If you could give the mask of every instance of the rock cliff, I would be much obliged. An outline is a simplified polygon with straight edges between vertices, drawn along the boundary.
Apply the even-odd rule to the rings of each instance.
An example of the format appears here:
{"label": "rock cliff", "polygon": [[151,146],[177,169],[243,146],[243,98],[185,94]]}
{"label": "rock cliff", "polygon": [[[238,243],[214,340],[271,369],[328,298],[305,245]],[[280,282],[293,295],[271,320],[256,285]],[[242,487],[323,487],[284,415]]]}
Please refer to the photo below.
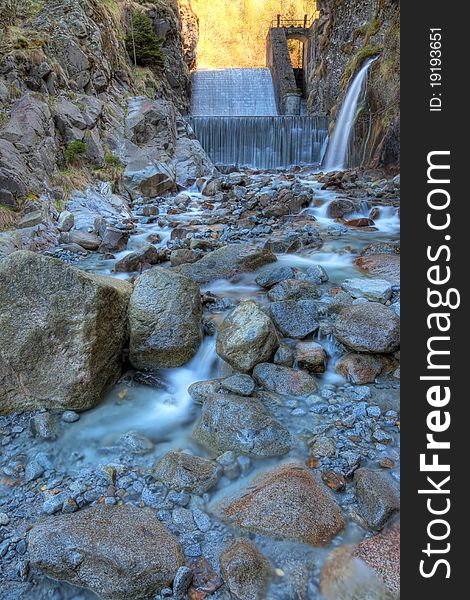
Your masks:
{"label": "rock cliff", "polygon": [[399,159],[399,92],[400,88],[399,27],[399,2],[395,0],[362,0],[352,3],[347,0],[320,0],[317,4],[321,16],[310,31],[307,65],[309,111],[315,114],[330,115],[333,126],[348,86],[366,58],[377,55],[378,59],[371,68],[366,101],[362,106],[355,133],[354,151],[365,166],[397,166]]}
{"label": "rock cliff", "polygon": [[[198,23],[188,0],[158,0],[150,3],[115,0],[45,0],[37,14],[17,19],[13,24],[4,24],[0,47],[0,232],[14,225],[14,230],[0,233],[0,255],[19,249],[41,250],[58,243],[58,215],[78,190],[85,191],[100,181],[109,181],[116,192],[133,197],[135,181],[144,182],[150,177],[152,194],[157,195],[192,182],[197,178],[212,171],[212,164],[186,125],[182,115],[188,111],[190,96],[190,70],[195,67]],[[136,14],[145,15],[161,57],[161,63],[134,64],[137,57],[126,49],[126,38],[138,36],[133,20]]]}

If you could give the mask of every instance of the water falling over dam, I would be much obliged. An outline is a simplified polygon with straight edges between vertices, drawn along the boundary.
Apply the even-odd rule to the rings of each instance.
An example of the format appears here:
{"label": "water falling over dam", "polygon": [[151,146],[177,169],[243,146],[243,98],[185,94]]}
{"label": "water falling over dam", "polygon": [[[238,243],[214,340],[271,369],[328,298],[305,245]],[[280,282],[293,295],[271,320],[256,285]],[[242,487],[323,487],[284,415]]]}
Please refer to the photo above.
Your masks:
{"label": "water falling over dam", "polygon": [[193,86],[191,116],[187,119],[200,143],[216,165],[232,165],[263,169],[287,168],[298,165],[315,165],[321,162],[327,137],[328,121],[324,118],[301,116],[287,116],[279,115],[276,103],[276,96],[272,76],[269,68],[253,69],[198,70],[193,76]]}

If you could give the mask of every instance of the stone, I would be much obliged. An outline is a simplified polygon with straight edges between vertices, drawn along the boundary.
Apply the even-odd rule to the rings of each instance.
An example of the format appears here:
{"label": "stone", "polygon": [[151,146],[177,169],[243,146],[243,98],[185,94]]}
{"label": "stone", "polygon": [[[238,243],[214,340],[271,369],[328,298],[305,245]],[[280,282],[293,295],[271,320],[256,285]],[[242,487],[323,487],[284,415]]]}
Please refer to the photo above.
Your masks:
{"label": "stone", "polygon": [[270,309],[272,318],[276,326],[285,337],[296,339],[302,339],[318,330],[319,324],[317,320],[318,314],[318,310],[314,301],[310,300],[301,300],[297,301],[291,300],[286,301],[276,302],[271,304]]}
{"label": "stone", "polygon": [[150,244],[145,244],[142,248],[134,252],[128,254],[116,262],[114,269],[115,272],[131,272],[142,271],[145,266],[150,266],[158,264],[161,260],[160,254],[157,248]]}
{"label": "stone", "polygon": [[183,600],[191,584],[193,578],[193,574],[190,568],[185,566],[183,566],[178,569],[173,584],[173,588],[172,592],[175,600]]}
{"label": "stone", "polygon": [[326,352],[322,346],[315,342],[298,342],[295,347],[295,355],[298,367],[311,373],[324,373],[327,365],[327,356]]}
{"label": "stone", "polygon": [[132,287],[129,283],[111,278],[89,274],[68,265],[59,260],[36,253],[20,251],[5,258],[0,262],[0,403],[0,412],[31,410],[41,408],[83,411],[96,405],[110,387],[117,382],[122,370],[122,353],[127,340],[127,313]]}
{"label": "stone", "polygon": [[213,395],[219,393],[223,387],[221,379],[217,379],[213,380],[208,380],[204,381],[196,382],[190,385],[188,389],[188,392],[194,402],[203,403],[209,398]]}
{"label": "stone", "polygon": [[389,473],[379,469],[359,468],[354,475],[354,479],[360,514],[365,520],[371,529],[381,529],[392,516],[400,510],[400,497],[398,485]]}
{"label": "stone", "polygon": [[289,452],[292,442],[289,431],[281,424],[270,416],[263,404],[254,398],[250,398],[218,394],[206,400],[203,406],[201,416],[193,432],[193,437],[201,443],[210,448],[220,452],[231,450],[254,456],[280,456]]}
{"label": "stone", "polygon": [[6,513],[2,512],[0,512],[0,526],[6,526],[10,523],[10,519]]}
{"label": "stone", "polygon": [[104,253],[112,253],[119,252],[125,249],[127,245],[129,238],[129,233],[118,228],[108,226],[105,230],[99,250]]}
{"label": "stone", "polygon": [[334,442],[331,438],[324,436],[317,436],[309,446],[311,455],[315,457],[322,458],[333,458],[336,454],[336,447]]}
{"label": "stone", "polygon": [[391,527],[372,537],[366,539],[356,545],[342,546],[333,550],[328,556],[324,564],[320,578],[320,591],[325,600],[399,600],[400,594],[400,523],[394,523]]}
{"label": "stone", "polygon": [[118,444],[124,448],[128,453],[136,455],[143,455],[152,452],[154,445],[152,441],[148,438],[139,432],[135,431],[130,431],[121,436],[118,441]]}
{"label": "stone", "polygon": [[383,356],[377,355],[349,353],[340,358],[336,364],[335,371],[353,384],[362,385],[369,383],[373,383],[382,372],[386,366],[387,362]]}
{"label": "stone", "polygon": [[393,353],[399,348],[400,340],[400,320],[393,310],[378,303],[367,303],[345,308],[341,311],[334,324],[333,333],[338,340],[348,347],[359,352],[374,353]]}
{"label": "stone", "polygon": [[17,229],[22,229],[34,227],[44,222],[44,216],[41,210],[34,210],[27,213],[22,216],[16,224]]}
{"label": "stone", "polygon": [[346,279],[340,286],[354,298],[365,298],[373,302],[379,302],[383,304],[389,300],[392,294],[392,289],[391,285],[387,280],[381,279],[374,279],[359,278],[355,279]]}
{"label": "stone", "polygon": [[155,267],[140,276],[135,286],[129,306],[130,360],[133,366],[138,369],[170,368],[181,366],[189,361],[196,353],[202,341],[202,307],[199,286],[186,277],[172,270]]}
{"label": "stone", "polygon": [[222,384],[223,388],[237,395],[242,396],[250,396],[253,392],[255,388],[255,384],[253,380],[249,375],[241,374],[236,374],[223,380]]}
{"label": "stone", "polygon": [[287,279],[294,279],[296,274],[296,270],[292,267],[288,266],[275,266],[267,269],[260,273],[254,281],[261,287],[268,289],[272,287],[278,283]]}
{"label": "stone", "polygon": [[263,363],[256,366],[253,372],[253,376],[258,385],[269,391],[284,395],[299,397],[304,397],[313,394],[318,388],[316,380],[306,372],[279,365],[267,363]]}
{"label": "stone", "polygon": [[331,541],[345,526],[345,521],[338,506],[318,476],[299,464],[290,463],[282,465],[259,476],[247,487],[241,490],[239,495],[225,498],[214,508],[223,519],[245,531],[276,539],[297,541],[317,547],[328,545]]}
{"label": "stone", "polygon": [[56,440],[58,436],[57,421],[54,415],[47,412],[32,416],[30,420],[30,427],[34,436],[50,441]]}
{"label": "stone", "polygon": [[176,267],[180,265],[189,263],[191,264],[196,262],[201,259],[203,255],[201,251],[185,249],[176,249],[171,252],[170,258],[171,266]]}
{"label": "stone", "polygon": [[69,232],[73,228],[75,221],[74,215],[68,211],[62,211],[59,216],[58,222],[57,226],[60,232]]}
{"label": "stone", "polygon": [[131,198],[135,199],[141,196],[149,198],[155,198],[161,196],[167,192],[176,190],[176,175],[173,168],[169,165],[162,162],[151,160],[142,153],[137,153],[127,165],[123,175],[123,183]]}
{"label": "stone", "polygon": [[80,416],[77,412],[73,411],[65,411],[62,415],[62,421],[68,423],[73,423],[79,420]]}
{"label": "stone", "polygon": [[219,279],[230,279],[236,275],[246,272],[252,272],[265,265],[277,260],[274,254],[268,250],[247,244],[231,244],[211,252],[195,263],[182,265],[176,268],[177,271],[189,277],[198,283],[205,283]]}
{"label": "stone", "polygon": [[53,517],[35,524],[29,533],[28,540],[29,557],[32,566],[38,568],[50,577],[90,589],[105,600],[143,599],[153,595],[172,583],[178,570],[184,563],[183,551],[178,541],[154,515],[151,510],[137,508],[131,505],[119,505],[112,507],[93,507],[70,514]]}
{"label": "stone", "polygon": [[216,346],[217,354],[235,369],[246,373],[251,371],[256,364],[270,360],[278,345],[278,339],[275,327],[270,317],[264,313],[254,301],[243,302],[232,311],[231,311],[220,325],[217,332]]}
{"label": "stone", "polygon": [[240,600],[265,600],[269,579],[270,569],[270,565],[266,558],[262,555],[253,543],[245,539],[237,539],[230,544],[220,555],[220,564],[222,576],[233,598]]}
{"label": "stone", "polygon": [[383,253],[381,254],[367,254],[356,259],[355,264],[361,271],[373,277],[378,277],[389,282],[393,285],[400,285],[400,258],[399,254]]}
{"label": "stone", "polygon": [[281,343],[279,347],[274,356],[273,362],[278,365],[289,367],[294,366],[295,356],[294,352],[291,347],[286,344]]}
{"label": "stone", "polygon": [[317,285],[320,285],[327,282],[330,279],[325,269],[320,265],[312,265],[305,270],[299,277],[299,279],[305,280]]}
{"label": "stone", "polygon": [[304,281],[296,279],[287,279],[277,284],[268,291],[268,298],[273,302],[291,300],[314,299],[320,297],[320,293],[316,285],[307,281]]}
{"label": "stone", "polygon": [[213,461],[183,452],[171,451],[164,455],[155,465],[152,472],[154,477],[170,488],[179,491],[188,491],[201,495],[213,487],[218,481],[221,475],[221,468]]}
{"label": "stone", "polygon": [[346,199],[339,198],[330,202],[327,208],[327,216],[334,219],[341,218],[348,214],[354,213],[356,209],[354,205],[351,201]]}
{"label": "stone", "polygon": [[62,233],[61,238],[64,243],[71,244],[77,244],[83,248],[87,250],[93,251],[98,249],[101,243],[101,238],[95,234],[77,230],[73,230],[69,232]]}

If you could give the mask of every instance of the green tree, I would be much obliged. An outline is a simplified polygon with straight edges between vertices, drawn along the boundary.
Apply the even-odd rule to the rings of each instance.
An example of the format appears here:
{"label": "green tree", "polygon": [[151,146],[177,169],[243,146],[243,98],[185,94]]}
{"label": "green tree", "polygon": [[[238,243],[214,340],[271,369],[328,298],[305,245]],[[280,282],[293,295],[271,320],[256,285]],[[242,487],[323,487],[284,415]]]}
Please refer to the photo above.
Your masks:
{"label": "green tree", "polygon": [[130,29],[126,36],[125,41],[127,50],[132,61],[138,65],[155,69],[161,69],[164,65],[164,57],[162,51],[162,40],[156,35],[149,17],[142,13],[135,13],[132,17]]}

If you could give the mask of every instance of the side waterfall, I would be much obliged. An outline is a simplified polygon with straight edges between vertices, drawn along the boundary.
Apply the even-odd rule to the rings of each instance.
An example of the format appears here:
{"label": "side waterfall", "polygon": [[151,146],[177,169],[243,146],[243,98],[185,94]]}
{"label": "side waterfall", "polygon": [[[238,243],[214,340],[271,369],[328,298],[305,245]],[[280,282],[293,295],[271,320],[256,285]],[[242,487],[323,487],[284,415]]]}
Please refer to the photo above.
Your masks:
{"label": "side waterfall", "polygon": [[340,111],[336,125],[329,143],[325,158],[323,163],[323,167],[325,171],[341,170],[345,168],[347,160],[348,145],[356,118],[359,101],[368,72],[370,65],[376,60],[376,56],[367,60],[354,78],[352,83],[349,88]]}

